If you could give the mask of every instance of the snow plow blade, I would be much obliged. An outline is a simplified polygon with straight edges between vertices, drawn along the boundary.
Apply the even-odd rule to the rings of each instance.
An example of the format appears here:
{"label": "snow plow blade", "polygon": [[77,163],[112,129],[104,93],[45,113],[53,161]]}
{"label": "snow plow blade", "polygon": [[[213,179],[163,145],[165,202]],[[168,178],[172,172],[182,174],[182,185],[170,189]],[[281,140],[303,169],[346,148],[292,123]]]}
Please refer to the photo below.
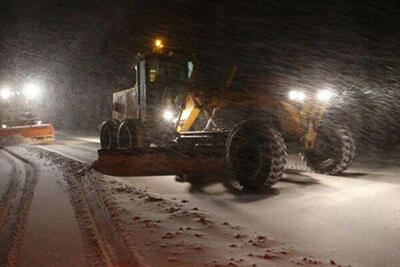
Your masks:
{"label": "snow plow blade", "polygon": [[98,150],[99,158],[91,165],[94,169],[108,175],[119,176],[144,176],[167,175],[176,175],[182,177],[186,176],[195,177],[200,177],[212,175],[218,176],[227,175],[227,165],[222,153],[210,153],[210,149],[195,148],[190,151],[183,152],[175,149],[163,148],[136,148],[133,150]]}
{"label": "snow plow blade", "polygon": [[40,125],[17,126],[13,127],[0,129],[0,138],[3,137],[13,136],[18,135],[28,139],[34,144],[43,144],[50,143],[54,142],[55,138],[55,134],[54,127],[50,124],[44,124]]}

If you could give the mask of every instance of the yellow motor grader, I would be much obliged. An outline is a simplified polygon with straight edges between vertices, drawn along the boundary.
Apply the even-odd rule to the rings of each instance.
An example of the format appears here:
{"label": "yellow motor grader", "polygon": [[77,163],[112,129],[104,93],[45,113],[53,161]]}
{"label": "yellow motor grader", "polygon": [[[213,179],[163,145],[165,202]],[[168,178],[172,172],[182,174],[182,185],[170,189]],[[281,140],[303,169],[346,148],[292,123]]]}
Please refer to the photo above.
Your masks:
{"label": "yellow motor grader", "polygon": [[[330,90],[322,90],[313,95],[308,95],[301,91],[290,91],[286,97],[275,97],[265,94],[234,90],[231,85],[238,71],[237,66],[233,66],[223,83],[217,87],[200,87],[196,81],[202,70],[193,58],[183,56],[175,52],[163,50],[161,42],[157,41],[159,48],[148,54],[138,54],[135,65],[136,83],[132,88],[113,93],[112,119],[103,122],[100,133],[101,148],[98,153],[100,158],[93,164],[95,169],[107,174],[123,176],[169,175],[202,177],[208,175],[223,175],[236,188],[253,190],[274,185],[283,175],[287,155],[285,142],[282,134],[294,137],[302,144],[305,163],[316,172],[334,175],[342,172],[348,168],[352,162],[355,150],[354,140],[349,130],[337,124],[325,123],[324,117],[329,101],[334,96]],[[229,126],[229,120],[224,122],[224,128],[218,124],[218,117],[229,105],[253,110],[244,120]],[[198,126],[201,117],[205,118],[202,129]],[[235,116],[235,108],[230,116]],[[275,114],[266,113],[266,109]]]}

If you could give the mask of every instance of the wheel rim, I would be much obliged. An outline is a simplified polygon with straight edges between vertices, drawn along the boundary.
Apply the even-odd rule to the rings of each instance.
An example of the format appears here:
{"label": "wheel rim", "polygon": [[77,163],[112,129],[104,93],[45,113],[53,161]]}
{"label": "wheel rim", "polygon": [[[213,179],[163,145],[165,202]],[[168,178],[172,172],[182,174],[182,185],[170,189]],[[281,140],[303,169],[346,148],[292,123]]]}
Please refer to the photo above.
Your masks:
{"label": "wheel rim", "polygon": [[255,141],[250,142],[244,139],[240,139],[237,143],[234,149],[234,155],[235,153],[234,161],[235,171],[240,178],[249,180],[253,182],[257,182],[257,178],[261,171],[262,173],[264,168],[264,163],[267,160],[262,150],[261,144]]}
{"label": "wheel rim", "polygon": [[333,165],[335,161],[333,158],[327,158],[327,159],[322,161],[319,165],[322,167],[326,167],[325,168],[329,167]]}
{"label": "wheel rim", "polygon": [[308,156],[314,163],[320,169],[327,169],[331,167],[336,165],[337,162],[340,157],[341,149],[338,149],[338,146],[334,144],[340,143],[340,139],[335,136],[334,138],[328,136],[324,134],[320,134],[317,138],[316,146],[313,150],[308,152]]}

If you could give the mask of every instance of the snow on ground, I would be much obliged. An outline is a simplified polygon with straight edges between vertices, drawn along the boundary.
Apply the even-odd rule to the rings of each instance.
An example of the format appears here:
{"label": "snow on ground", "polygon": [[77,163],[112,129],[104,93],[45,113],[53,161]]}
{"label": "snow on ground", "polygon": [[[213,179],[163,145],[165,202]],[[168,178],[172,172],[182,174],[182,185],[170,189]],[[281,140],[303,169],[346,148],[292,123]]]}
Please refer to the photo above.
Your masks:
{"label": "snow on ground", "polygon": [[147,258],[152,259],[154,266],[187,266],[191,265],[228,266],[279,266],[316,264],[321,265],[335,265],[335,260],[322,260],[311,256],[307,253],[296,251],[288,245],[284,245],[264,234],[255,232],[250,229],[232,223],[227,220],[220,220],[214,217],[213,214],[194,205],[187,200],[174,198],[169,199],[157,194],[153,194],[144,189],[139,189],[121,179],[113,177],[106,177],[105,181],[113,197],[120,207],[125,221],[130,225],[136,239],[144,241],[140,246],[142,252]]}
{"label": "snow on ground", "polygon": [[25,148],[13,146],[0,151],[1,160],[9,163],[0,165],[1,183],[0,219],[1,223],[0,232],[0,259],[1,265],[22,266],[87,266],[87,261],[83,252],[84,246],[74,213],[69,202],[69,197],[66,191],[67,187],[61,171],[48,163],[48,162],[33,155]]}
{"label": "snow on ground", "polygon": [[[199,218],[192,214],[197,212],[210,220],[225,240],[228,250],[237,250],[238,259],[242,258],[246,263],[231,262],[240,266],[251,264],[253,259],[262,260],[256,257],[245,257],[238,250],[244,248],[230,248],[232,235],[226,235],[222,223],[227,222],[233,226],[241,226],[234,233],[239,231],[249,240],[259,235],[267,237],[269,249],[289,249],[291,253],[271,262],[263,261],[257,265],[280,262],[281,265],[293,259],[298,262],[304,255],[307,259],[312,256],[327,265],[331,258],[340,263],[349,263],[353,266],[397,266],[400,259],[397,249],[400,245],[400,215],[398,207],[400,182],[399,158],[395,155],[384,154],[359,155],[351,168],[341,176],[332,176],[320,175],[305,171],[304,167],[295,154],[288,159],[295,168],[286,173],[281,181],[269,192],[258,194],[234,195],[220,184],[212,184],[201,186],[185,183],[176,183],[173,176],[137,177],[118,178],[106,176],[86,181],[101,181],[101,188],[105,187],[104,192],[115,205],[119,219],[129,230],[134,244],[138,244],[138,249],[145,258],[157,258],[150,252],[162,244],[146,244],[155,240],[175,242],[175,245],[197,231],[205,231],[203,241],[209,240],[214,233],[206,229],[196,229],[202,225],[196,222]],[[88,142],[72,136],[68,136],[54,144],[41,147],[88,164],[97,158],[98,143]],[[218,258],[212,247],[205,247],[204,253],[212,258]],[[173,257],[167,248],[160,248],[165,254],[157,252],[164,257]],[[61,156],[58,161],[53,162],[55,166],[64,165],[66,159]],[[183,231],[172,238],[161,238],[168,233],[172,234]],[[166,211],[169,207],[181,209],[170,214]],[[188,232],[180,230],[187,224],[192,228]],[[75,176],[76,171],[69,172],[67,166],[64,172]],[[230,251],[223,256],[227,265]],[[157,201],[146,201],[147,197],[161,199]],[[177,263],[172,259],[167,263],[174,267]],[[188,212],[187,217],[180,213],[184,211]],[[220,242],[212,240],[211,244]],[[134,241],[137,236],[139,242]],[[206,254],[210,251],[215,254]]]}
{"label": "snow on ground", "polygon": [[9,182],[9,178],[12,172],[13,167],[11,164],[4,155],[1,154],[1,151],[0,153],[0,179],[0,194],[3,195],[7,188],[7,186]]}
{"label": "snow on ground", "polygon": [[83,163],[78,163],[51,152],[39,152],[43,157],[51,159],[53,163],[61,167],[68,176],[80,177],[87,194],[93,194],[94,189],[98,194],[112,215],[109,218],[120,233],[130,249],[137,251],[136,257],[142,259],[144,263],[153,266],[274,266],[307,265],[337,265],[336,261],[329,259],[322,259],[280,243],[270,236],[260,232],[254,232],[253,229],[234,224],[228,220],[223,220],[185,199],[167,198],[136,187],[120,178],[105,176],[96,172]]}
{"label": "snow on ground", "polygon": [[[145,190],[166,199],[188,200],[191,204],[206,212],[219,221],[227,220],[232,224],[274,237],[298,250],[310,251],[312,255],[321,255],[325,259],[332,258],[339,262],[349,263],[354,266],[397,266],[400,259],[396,248],[400,246],[398,211],[396,204],[400,201],[398,191],[400,184],[400,169],[395,156],[385,152],[380,156],[376,154],[366,155],[362,154],[357,156],[354,166],[341,176],[328,176],[307,172],[297,155],[290,155],[289,160],[294,169],[286,173],[281,181],[271,191],[257,194],[234,195],[219,183],[200,185],[176,183],[173,176],[135,177],[125,177],[120,179],[138,189]],[[78,150],[77,145],[93,149],[97,144],[78,141],[73,135],[66,140],[59,140],[62,153],[72,157],[91,163],[86,157],[90,156],[95,159],[97,155],[95,151],[91,154],[86,150]]]}
{"label": "snow on ground", "polygon": [[15,135],[6,136],[2,136],[0,139],[0,148],[10,146],[21,144],[28,144],[32,142],[29,139],[25,138],[18,134]]}

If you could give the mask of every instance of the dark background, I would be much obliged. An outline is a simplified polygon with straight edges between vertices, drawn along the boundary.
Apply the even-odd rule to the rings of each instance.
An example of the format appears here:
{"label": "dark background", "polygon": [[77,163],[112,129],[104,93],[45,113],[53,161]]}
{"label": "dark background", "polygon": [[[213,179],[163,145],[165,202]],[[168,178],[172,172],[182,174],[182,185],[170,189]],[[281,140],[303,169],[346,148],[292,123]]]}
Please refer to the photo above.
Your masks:
{"label": "dark background", "polygon": [[241,64],[241,74],[257,77],[256,86],[267,92],[286,91],[292,88],[318,88],[330,84],[335,90],[342,91],[355,86],[362,95],[360,105],[362,115],[357,124],[361,134],[360,140],[379,148],[393,148],[399,141],[400,118],[399,111],[399,88],[398,84],[400,56],[400,14],[397,4],[383,0],[381,4],[365,1],[265,1],[189,1],[185,0],[157,1],[143,0],[109,1],[38,1],[2,0],[0,6],[0,83],[17,87],[29,80],[38,81],[43,87],[45,92],[40,108],[44,120],[54,123],[58,129],[95,130],[102,121],[110,117],[111,92],[130,87],[133,83],[132,63],[136,52],[149,50],[154,36],[163,36],[167,41],[169,46],[201,53],[202,59],[211,72],[225,74],[230,62],[239,60]]}

